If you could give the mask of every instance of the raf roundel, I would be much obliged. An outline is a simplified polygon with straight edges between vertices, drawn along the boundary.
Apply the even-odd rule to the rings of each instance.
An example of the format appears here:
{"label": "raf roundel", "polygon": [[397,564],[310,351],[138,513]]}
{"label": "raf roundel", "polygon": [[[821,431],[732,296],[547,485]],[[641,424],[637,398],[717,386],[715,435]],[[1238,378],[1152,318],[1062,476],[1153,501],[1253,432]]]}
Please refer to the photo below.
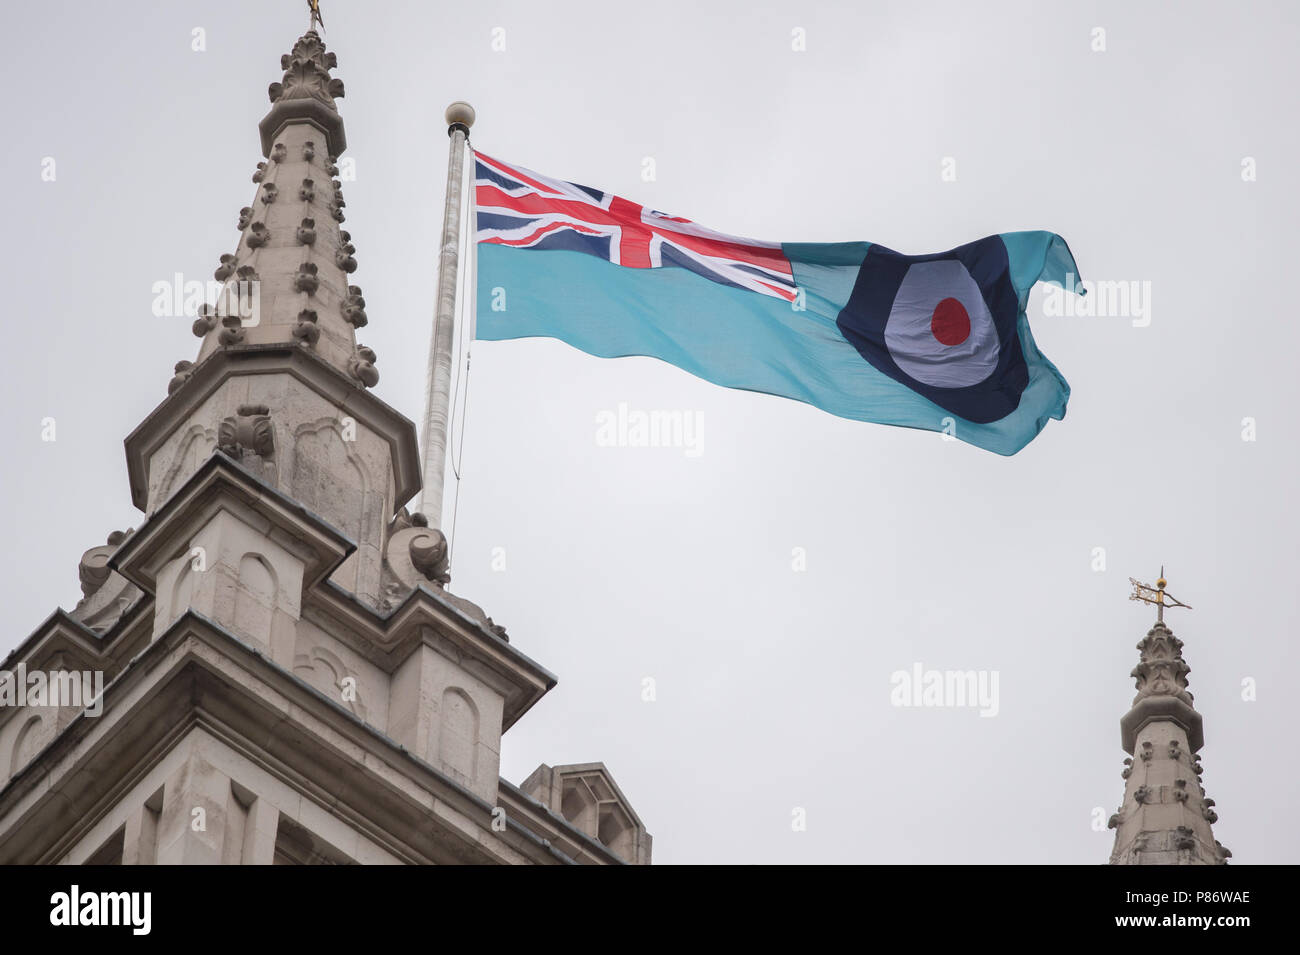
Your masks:
{"label": "raf roundel", "polygon": [[843,335],[871,365],[947,410],[976,423],[997,421],[1015,410],[1029,378],[1017,329],[1019,302],[1010,278],[1006,248],[997,236],[944,253],[922,256],[907,256],[873,245],[864,259],[851,298],[836,321]]}
{"label": "raf roundel", "polygon": [[885,322],[884,342],[897,367],[918,381],[935,387],[954,388],[975,385],[987,379],[996,369],[999,350],[998,336],[991,315],[978,286],[960,260],[913,263],[905,273]]}

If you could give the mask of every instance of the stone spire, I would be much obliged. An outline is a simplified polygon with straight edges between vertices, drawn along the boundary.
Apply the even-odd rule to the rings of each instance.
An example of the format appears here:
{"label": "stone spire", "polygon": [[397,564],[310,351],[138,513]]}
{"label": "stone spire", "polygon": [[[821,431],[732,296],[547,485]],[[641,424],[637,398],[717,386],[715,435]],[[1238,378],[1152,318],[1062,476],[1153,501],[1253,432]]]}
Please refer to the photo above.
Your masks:
{"label": "stone spire", "polygon": [[[542,766],[522,789],[500,778],[501,736],[556,684],[555,677],[515,647],[482,608],[448,591],[447,538],[404,506],[421,487],[415,425],[375,396],[373,358],[355,345],[354,330],[365,324],[364,304],[347,283],[354,266],[333,165],[344,146],[333,57],[310,30],[283,59],[284,77],[270,88],[272,108],[260,125],[262,153],[254,202],[240,213],[240,241],[219,269],[224,295],[195,324],[202,341],[197,362],[181,361],[161,401],[125,441],[132,499],[145,514],[136,529],[114,533],[81,560],[82,600],[71,614],[56,611],[0,667],[52,674],[48,693],[0,707],[0,864],[649,863],[651,839],[602,763]],[[201,809],[206,826],[189,824]]]}
{"label": "stone spire", "polygon": [[1201,715],[1195,710],[1187,679],[1190,668],[1181,655],[1183,644],[1163,622],[1163,610],[1171,606],[1183,606],[1164,593],[1166,582],[1162,575],[1154,589],[1134,581],[1134,598],[1157,605],[1159,618],[1137,646],[1141,659],[1132,672],[1138,691],[1129,710],[1121,720],[1121,744],[1130,757],[1124,760],[1125,792],[1121,806],[1108,823],[1117,833],[1109,863],[1119,865],[1166,865],[1225,864],[1231,853],[1214,839],[1212,825],[1217,819],[1214,800],[1207,798],[1202,783],[1202,768],[1198,754],[1204,743]]}
{"label": "stone spire", "polygon": [[334,100],[344,94],[342,81],[329,75],[337,60],[313,30],[300,37],[289,54],[282,56],[283,79],[270,85],[271,109],[258,126],[264,160],[251,176],[257,188],[250,205],[239,210],[239,238],[233,252],[222,255],[213,277],[225,285],[216,303],[204,309],[194,324],[194,333],[203,339],[198,361],[225,347],[279,343],[300,343],[367,388],[378,382],[374,352],[356,342],[355,331],[368,323],[361,288],[350,284],[357,262],[350,234],[342,228],[345,207],[336,161],[346,147],[343,123]]}
{"label": "stone spire", "polygon": [[222,255],[213,277],[223,284],[216,302],[203,306],[192,328],[201,341],[196,361],[177,362],[166,399],[126,441],[134,503],[151,514],[217,450],[347,535],[357,550],[330,579],[373,607],[384,602],[384,551],[394,516],[406,520],[402,505],[420,489],[418,449],[412,423],[368,392],[378,381],[375,353],[355,339],[368,320],[361,289],[351,283],[357,264],[351,237],[343,227],[345,206],[336,163],[347,143],[336,100],[345,94],[342,81],[329,75],[338,60],[311,29],[281,59],[282,77],[268,88],[271,107],[258,128],[263,159],[253,173],[254,197],[238,214],[239,237],[232,252]]}

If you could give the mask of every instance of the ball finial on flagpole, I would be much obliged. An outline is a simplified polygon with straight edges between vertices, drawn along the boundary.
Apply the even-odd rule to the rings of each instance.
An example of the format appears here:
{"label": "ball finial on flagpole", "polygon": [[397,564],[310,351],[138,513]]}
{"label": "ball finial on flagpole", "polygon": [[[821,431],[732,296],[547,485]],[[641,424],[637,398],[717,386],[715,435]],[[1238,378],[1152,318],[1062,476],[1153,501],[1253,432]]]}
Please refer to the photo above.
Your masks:
{"label": "ball finial on flagpole", "polygon": [[470,128],[473,124],[475,119],[475,111],[471,105],[462,101],[456,101],[448,106],[445,113],[445,118],[448,124],[449,135],[458,128],[468,137]]}

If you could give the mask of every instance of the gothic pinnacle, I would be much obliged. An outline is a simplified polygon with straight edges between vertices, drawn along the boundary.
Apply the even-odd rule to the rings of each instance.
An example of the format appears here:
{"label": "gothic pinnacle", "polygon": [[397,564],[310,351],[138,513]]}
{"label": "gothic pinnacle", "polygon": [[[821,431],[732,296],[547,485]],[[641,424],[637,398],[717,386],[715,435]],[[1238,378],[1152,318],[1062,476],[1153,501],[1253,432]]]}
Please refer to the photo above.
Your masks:
{"label": "gothic pinnacle", "polygon": [[1214,839],[1211,825],[1218,817],[1204,791],[1198,753],[1204,742],[1202,718],[1194,707],[1187,680],[1190,668],[1181,655],[1183,644],[1162,619],[1166,607],[1189,607],[1167,593],[1163,569],[1155,587],[1133,581],[1133,599],[1157,606],[1158,618],[1137,646],[1141,659],[1131,672],[1137,691],[1131,707],[1121,720],[1121,743],[1128,755],[1122,775],[1125,781],[1124,801],[1108,823],[1117,832],[1111,864],[1222,864],[1230,854]]}
{"label": "gothic pinnacle", "polygon": [[280,65],[284,71],[281,81],[270,83],[268,94],[273,106],[260,125],[263,153],[269,157],[279,131],[287,123],[294,120],[306,120],[318,126],[325,133],[326,149],[331,158],[341,155],[346,146],[342,120],[338,113],[335,100],[344,96],[344,85],[342,79],[332,78],[329,71],[337,65],[337,55],[327,51],[319,35],[312,29],[299,38],[291,52],[282,56]]}
{"label": "gothic pinnacle", "polygon": [[[201,311],[192,328],[201,339],[200,362],[219,349],[239,349],[276,344],[295,344],[319,357],[360,387],[372,387],[379,378],[374,351],[357,344],[354,331],[367,323],[361,289],[348,283],[359,265],[351,234],[340,229],[345,205],[337,160],[345,145],[342,120],[334,100],[343,95],[343,82],[329,75],[338,60],[311,29],[281,58],[282,78],[268,87],[272,106],[259,127],[264,158],[252,178],[257,188],[253,199],[238,212],[239,241],[233,251],[222,255],[213,277],[225,284],[218,303]],[[170,385],[179,389],[189,377],[178,370]]]}

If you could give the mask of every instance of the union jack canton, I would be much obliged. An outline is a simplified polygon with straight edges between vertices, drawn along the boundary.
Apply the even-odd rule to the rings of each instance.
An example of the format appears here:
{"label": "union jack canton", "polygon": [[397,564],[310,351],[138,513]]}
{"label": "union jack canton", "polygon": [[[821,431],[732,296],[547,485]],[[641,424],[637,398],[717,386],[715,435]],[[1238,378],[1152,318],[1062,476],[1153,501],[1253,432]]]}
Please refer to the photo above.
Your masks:
{"label": "union jack canton", "polygon": [[522,248],[575,251],[599,257],[617,265],[636,268],[681,267],[722,285],[749,290],[793,302],[797,292],[791,264],[779,244],[721,234],[682,218],[651,210],[618,196],[574,183],[553,179],[475,152],[476,170],[477,242]]}

